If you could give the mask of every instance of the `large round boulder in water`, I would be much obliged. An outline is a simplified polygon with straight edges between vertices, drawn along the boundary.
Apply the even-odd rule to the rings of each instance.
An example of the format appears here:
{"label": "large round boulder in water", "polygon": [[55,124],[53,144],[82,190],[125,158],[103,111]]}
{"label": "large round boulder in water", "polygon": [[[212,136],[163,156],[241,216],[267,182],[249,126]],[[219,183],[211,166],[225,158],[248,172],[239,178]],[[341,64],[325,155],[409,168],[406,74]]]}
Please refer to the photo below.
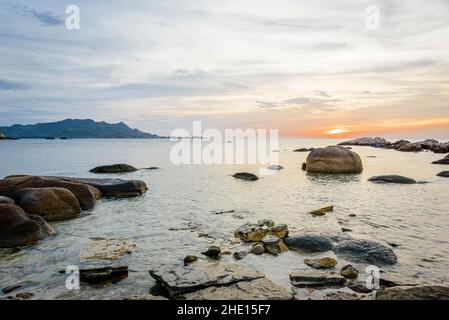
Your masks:
{"label": "large round boulder in water", "polygon": [[325,148],[319,148],[311,152],[306,159],[306,168],[307,172],[318,173],[359,173],[363,171],[363,165],[360,156],[356,153],[341,146],[330,146]]}
{"label": "large round boulder in water", "polygon": [[38,215],[42,217],[47,221],[52,221],[63,220],[77,217],[80,213],[81,209],[78,201],[71,191],[61,188],[26,188],[16,191],[12,196],[12,197],[20,207],[28,213]]}
{"label": "large round boulder in water", "polygon": [[365,240],[348,240],[341,242],[334,247],[334,252],[338,255],[340,255],[347,259],[364,263],[368,263],[379,266],[386,265],[392,265],[397,263],[397,258],[392,249],[381,244],[373,241]]}
{"label": "large round boulder in water", "polygon": [[0,248],[7,248],[19,246],[29,245],[54,233],[52,227],[45,222],[46,221],[39,216],[26,214],[19,206],[8,204],[0,204]]}

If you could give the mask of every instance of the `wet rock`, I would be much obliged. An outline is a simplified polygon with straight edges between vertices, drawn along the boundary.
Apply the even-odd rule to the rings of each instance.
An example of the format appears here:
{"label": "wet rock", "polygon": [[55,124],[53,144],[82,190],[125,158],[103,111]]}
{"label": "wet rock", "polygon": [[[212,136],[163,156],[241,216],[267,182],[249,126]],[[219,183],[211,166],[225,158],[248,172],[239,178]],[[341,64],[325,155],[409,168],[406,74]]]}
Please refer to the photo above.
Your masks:
{"label": "wet rock", "polygon": [[255,224],[248,223],[241,226],[233,233],[235,237],[247,242],[257,242],[261,241],[264,236],[268,235],[273,235],[277,236],[282,239],[287,236],[289,232],[287,224],[280,224],[274,225],[274,222],[272,220],[264,219],[265,220],[260,220]]}
{"label": "wet rock", "polygon": [[449,164],[449,158],[447,157],[444,158],[436,161],[431,162],[433,163],[431,164],[445,164],[443,165]]}
{"label": "wet rock", "polygon": [[24,282],[23,282],[12,285],[2,288],[2,292],[5,294],[8,294],[16,290],[21,289],[27,288],[31,286],[35,286],[39,284],[38,282],[32,281],[26,281]]}
{"label": "wet rock", "polygon": [[71,191],[63,188],[24,188],[13,193],[12,197],[20,207],[30,214],[35,214],[41,216],[47,221],[53,221],[64,220],[74,218],[79,216],[81,209],[78,201]]}
{"label": "wet rock", "polygon": [[398,287],[387,288],[379,290],[376,294],[376,300],[449,300],[449,287],[443,286],[402,286]]}
{"label": "wet rock", "polygon": [[367,285],[365,281],[354,281],[348,285],[348,288],[358,293],[369,293],[373,291],[374,289],[367,287]]}
{"label": "wet rock", "polygon": [[238,252],[234,252],[233,255],[234,259],[239,260],[240,260],[247,256],[248,252],[244,251],[236,251]]}
{"label": "wet rock", "polygon": [[90,170],[91,173],[123,173],[134,172],[138,170],[134,167],[130,165],[124,164],[114,164],[112,165],[99,166]]}
{"label": "wet rock", "polygon": [[310,152],[315,150],[315,148],[301,148],[293,150],[293,152]]}
{"label": "wet rock", "polygon": [[265,277],[259,272],[252,271],[237,265],[224,265],[215,263],[213,264],[199,264],[194,267],[188,266],[183,267],[177,266],[161,266],[154,269],[150,270],[150,274],[167,293],[171,297],[175,297],[181,294],[192,292],[214,286],[219,287],[228,286],[243,281],[249,281]]}
{"label": "wet rock", "polygon": [[120,281],[128,277],[128,266],[108,266],[104,267],[95,268],[97,267],[89,268],[84,268],[80,269],[80,281],[91,284],[96,284],[100,283],[109,282],[115,283]]}
{"label": "wet rock", "polygon": [[9,204],[14,205],[15,203],[15,201],[11,198],[4,196],[0,196],[0,204]]}
{"label": "wet rock", "polygon": [[344,277],[348,279],[356,279],[358,276],[358,270],[351,265],[350,264],[345,266],[340,270],[340,274]]}
{"label": "wet rock", "polygon": [[210,287],[191,293],[185,294],[184,297],[187,300],[292,300],[294,296],[293,292],[277,285],[266,278],[262,278],[249,281],[241,281],[226,287]]}
{"label": "wet rock", "polygon": [[316,216],[322,216],[326,214],[328,212],[333,211],[334,207],[332,206],[326,206],[328,207],[319,208],[321,209],[314,210],[310,212],[309,213]]}
{"label": "wet rock", "polygon": [[0,204],[0,248],[7,248],[21,246],[30,245],[50,235],[54,234],[52,227],[45,222],[40,216],[30,215],[26,214],[21,208],[15,205],[7,204]]}
{"label": "wet rock", "polygon": [[339,255],[350,260],[373,264],[378,266],[385,265],[391,265],[397,263],[397,258],[392,249],[379,243],[373,241],[367,240],[347,240],[339,243],[334,247],[334,252]]}
{"label": "wet rock", "polygon": [[97,240],[93,240],[87,244],[85,248],[81,251],[81,259],[90,259],[111,260],[116,260],[125,254],[129,254],[133,251],[136,246],[132,241],[121,239],[99,239]]}
{"label": "wet rock", "polygon": [[356,214],[350,214],[347,216],[352,217],[356,217]]}
{"label": "wet rock", "polygon": [[70,181],[77,182],[89,185],[98,189],[101,193],[103,197],[111,197],[115,198],[126,197],[131,197],[140,196],[148,190],[147,186],[144,181],[136,180],[108,179],[82,178],[75,178],[61,177],[60,179],[66,181]]}
{"label": "wet rock", "polygon": [[292,272],[289,276],[293,286],[301,288],[310,287],[314,288],[321,287],[337,287],[345,285],[346,280],[345,278],[329,271],[315,271],[301,270]]}
{"label": "wet rock", "polygon": [[341,229],[342,232],[352,232],[352,229],[347,228],[343,227]]}
{"label": "wet rock", "polygon": [[280,165],[269,165],[271,166],[267,167],[267,169],[272,170],[280,170],[284,169],[284,167]]}
{"label": "wet rock", "polygon": [[33,293],[26,292],[16,293],[16,298],[22,300],[27,300],[31,299],[34,295]]}
{"label": "wet rock", "polygon": [[259,179],[257,176],[251,173],[243,172],[238,172],[240,173],[235,173],[233,176],[234,178],[249,181],[255,181]]}
{"label": "wet rock", "polygon": [[41,177],[31,176],[9,176],[4,179],[0,180],[0,195],[11,197],[13,193],[17,191],[18,190],[25,188],[29,188],[31,187],[42,179]]}
{"label": "wet rock", "polygon": [[221,250],[218,246],[209,246],[209,247],[206,251],[202,252],[202,254],[208,257],[213,258],[218,258],[220,256]]}
{"label": "wet rock", "polygon": [[375,176],[368,179],[368,181],[376,183],[387,183],[406,184],[413,184],[418,183],[413,179],[409,178],[398,175],[385,175],[381,176]]}
{"label": "wet rock", "polygon": [[333,258],[329,257],[323,257],[325,258],[313,259],[305,259],[304,262],[307,265],[313,268],[318,269],[328,269],[333,268],[337,265],[337,261]]}
{"label": "wet rock", "polygon": [[193,255],[188,255],[184,258],[183,262],[184,260],[184,265],[186,266],[198,260],[198,257]]}
{"label": "wet rock", "polygon": [[313,252],[323,252],[328,251],[333,249],[333,243],[332,239],[327,236],[319,234],[309,233],[297,235],[286,237],[283,242],[291,249],[298,249]]}
{"label": "wet rock", "polygon": [[402,147],[397,148],[398,151],[405,152],[415,152],[422,151],[421,145],[418,143],[410,143],[406,144],[401,146]]}
{"label": "wet rock", "polygon": [[149,167],[144,169],[148,170],[156,170],[161,168],[158,167]]}
{"label": "wet rock", "polygon": [[[437,176],[444,177],[449,177],[449,171],[445,171],[438,173]],[[0,201],[1,203],[1,199]]]}
{"label": "wet rock", "polygon": [[363,171],[363,165],[360,156],[356,153],[344,147],[338,146],[332,146],[324,148],[319,148],[311,152],[308,156],[306,160],[307,172],[316,173],[359,173]]}
{"label": "wet rock", "polygon": [[302,171],[306,171],[307,167],[307,165],[304,161],[304,163],[302,163],[301,168]]}
{"label": "wet rock", "polygon": [[379,137],[373,137],[375,138],[369,137],[362,137],[352,140],[343,142],[338,144],[338,145],[347,146],[375,146],[381,146],[388,145],[391,143],[389,142],[383,138]]}
{"label": "wet rock", "polygon": [[266,251],[274,255],[277,255],[282,252],[279,246],[281,239],[278,237],[274,235],[267,235],[261,240],[264,245]]}
{"label": "wet rock", "polygon": [[392,143],[392,148],[395,149],[399,149],[401,147],[410,143],[410,141],[404,140],[399,140]]}
{"label": "wet rock", "polygon": [[263,244],[262,243],[258,243],[256,244],[251,248],[250,252],[257,255],[261,255],[261,254],[265,253],[265,248]]}

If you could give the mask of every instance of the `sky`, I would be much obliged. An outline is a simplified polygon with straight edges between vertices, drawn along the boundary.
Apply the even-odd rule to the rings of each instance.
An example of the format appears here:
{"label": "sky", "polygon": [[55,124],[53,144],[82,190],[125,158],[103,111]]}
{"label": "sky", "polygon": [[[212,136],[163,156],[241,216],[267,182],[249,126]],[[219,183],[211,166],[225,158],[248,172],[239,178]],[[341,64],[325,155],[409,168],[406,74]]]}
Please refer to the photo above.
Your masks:
{"label": "sky", "polygon": [[[177,128],[192,130],[192,121],[201,120],[204,128],[276,128],[281,136],[318,137],[337,137],[378,136],[419,138],[424,137],[449,138],[449,0],[374,0],[254,1],[176,0],[102,1],[12,1],[0,0],[0,126],[56,121],[68,118],[89,118],[99,121],[122,122],[144,131],[165,135]],[[66,28],[66,7],[73,4],[80,8],[80,28],[73,30]],[[373,16],[372,6],[378,9],[378,25],[367,24]]]}

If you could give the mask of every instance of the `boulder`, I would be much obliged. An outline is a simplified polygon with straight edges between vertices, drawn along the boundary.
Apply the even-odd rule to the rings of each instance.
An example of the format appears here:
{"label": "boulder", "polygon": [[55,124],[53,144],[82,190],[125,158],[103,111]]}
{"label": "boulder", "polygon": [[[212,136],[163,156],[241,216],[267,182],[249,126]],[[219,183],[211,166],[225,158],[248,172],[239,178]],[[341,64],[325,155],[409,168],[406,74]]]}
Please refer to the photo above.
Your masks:
{"label": "boulder", "polygon": [[395,149],[399,149],[401,147],[410,143],[410,141],[404,140],[399,140],[393,143],[392,144],[392,148]]}
{"label": "boulder", "polygon": [[89,185],[99,190],[103,197],[111,198],[131,197],[140,196],[148,190],[147,186],[144,181],[136,180],[108,179],[82,178],[59,177],[60,180],[75,182]]}
{"label": "boulder", "polygon": [[263,244],[261,243],[257,243],[251,248],[250,252],[256,255],[260,255],[264,253],[265,253],[265,248]]}
{"label": "boulder", "polygon": [[27,214],[18,206],[10,204],[0,204],[0,248],[6,248],[20,246],[30,245],[46,237],[46,236],[54,234],[52,227],[45,222],[41,217]]}
{"label": "boulder", "polygon": [[312,252],[323,252],[332,250],[333,246],[333,242],[332,239],[325,235],[318,234],[312,233],[306,233],[304,234],[291,236],[284,238],[284,243],[291,249],[297,249]]}
{"label": "boulder", "polygon": [[71,191],[63,188],[24,188],[13,193],[12,197],[20,207],[28,213],[38,215],[42,217],[47,221],[52,221],[63,220],[78,217],[81,211],[81,209],[78,201]]}
{"label": "boulder", "polygon": [[333,258],[329,257],[323,257],[325,258],[311,259],[305,259],[304,262],[307,265],[313,268],[318,269],[328,269],[333,268],[337,265],[337,261]]}
{"label": "boulder", "polygon": [[449,164],[449,159],[447,155],[445,158],[438,160],[432,162],[432,164],[445,164],[445,165]]}
{"label": "boulder", "polygon": [[310,288],[327,287],[340,287],[344,285],[346,281],[346,279],[340,275],[336,274],[331,271],[324,270],[320,271],[299,270],[294,272],[290,273],[289,277],[291,282],[293,286],[301,288],[305,288],[312,287]]}
{"label": "boulder", "polygon": [[201,253],[204,255],[211,258],[218,258],[220,255],[221,251],[220,247],[216,246],[209,246],[207,250]]}
{"label": "boulder", "polygon": [[316,216],[322,216],[326,214],[328,212],[333,211],[334,206],[326,206],[328,207],[319,208],[321,209],[314,210],[310,212],[309,213]]}
{"label": "boulder", "polygon": [[[444,177],[449,177],[449,171],[443,171],[439,173],[438,172],[437,176]],[[0,201],[1,203],[1,199]]]}
{"label": "boulder", "polygon": [[91,259],[108,260],[116,260],[125,254],[129,254],[133,251],[136,246],[132,241],[121,239],[96,239],[89,242],[81,252],[80,257],[87,260]]}
{"label": "boulder", "polygon": [[449,287],[436,285],[434,286],[403,286],[387,288],[382,289],[376,292],[376,300],[449,300]]}
{"label": "boulder", "polygon": [[304,163],[302,163],[301,168],[302,171],[306,171],[307,167],[307,165],[304,161]]}
{"label": "boulder", "polygon": [[0,181],[0,190],[7,194],[11,195],[16,191],[25,188],[45,188],[54,187],[63,188],[71,191],[77,198],[81,208],[85,210],[93,207],[98,199],[102,196],[99,190],[91,186],[85,184],[74,182],[70,182],[51,177],[25,176],[12,176]]}
{"label": "boulder", "polygon": [[415,152],[422,151],[421,145],[418,143],[407,143],[409,144],[405,144],[398,148],[397,149],[398,151],[405,152]]}
{"label": "boulder", "polygon": [[194,263],[192,262],[198,261],[198,257],[193,255],[187,255],[183,260],[185,266],[189,265],[190,263]]}
{"label": "boulder", "polygon": [[251,173],[243,172],[238,172],[240,173],[235,173],[233,176],[234,178],[249,181],[255,181],[259,179],[257,176]]}
{"label": "boulder", "polygon": [[100,173],[104,174],[109,173],[107,174],[116,173],[123,173],[134,172],[138,170],[134,167],[130,165],[126,164],[112,164],[114,165],[109,165],[99,166],[94,168],[89,171],[92,173]]}
{"label": "boulder", "polygon": [[195,264],[195,267],[189,266],[168,266],[164,265],[156,267],[149,271],[151,276],[156,280],[158,285],[165,290],[168,295],[173,298],[186,293],[192,292],[211,287],[221,287],[228,286],[243,281],[250,281],[264,277],[264,275],[258,272],[249,270],[237,265],[229,265],[213,263],[211,264]]}
{"label": "boulder", "polygon": [[229,286],[221,287],[216,287],[214,286],[191,293],[185,294],[183,299],[190,300],[292,300],[294,296],[293,292],[278,285],[265,278],[261,278],[250,281],[241,281]]}
{"label": "boulder", "polygon": [[379,243],[373,241],[367,240],[346,240],[341,242],[334,246],[334,252],[338,255],[342,256],[346,259],[363,263],[367,263],[372,264],[377,266],[390,265],[397,263],[397,258],[392,249]]}
{"label": "boulder", "polygon": [[128,266],[108,266],[104,267],[87,267],[79,269],[80,275],[80,281],[91,284],[96,284],[100,283],[109,282],[115,283],[120,281],[128,277]]}
{"label": "boulder", "polygon": [[368,181],[376,183],[387,183],[406,184],[413,184],[418,183],[413,179],[409,178],[398,175],[385,175],[381,176],[377,176],[371,177]]}
{"label": "boulder", "polygon": [[341,146],[332,146],[324,148],[319,148],[311,152],[306,159],[306,168],[307,172],[316,173],[358,173],[362,172],[363,168],[362,162],[360,156],[356,153]]}
{"label": "boulder", "polygon": [[16,202],[12,199],[8,197],[4,196],[0,196],[0,204],[10,204],[14,205],[15,203]]}
{"label": "boulder", "polygon": [[353,267],[353,266],[349,264],[350,265],[346,265],[340,270],[340,274],[344,277],[348,279],[356,279],[358,276],[358,270]]}
{"label": "boulder", "polygon": [[418,144],[420,145],[422,149],[426,150],[430,150],[436,146],[440,144],[439,141],[438,141],[434,139],[427,139],[425,140],[416,142],[416,144]]}

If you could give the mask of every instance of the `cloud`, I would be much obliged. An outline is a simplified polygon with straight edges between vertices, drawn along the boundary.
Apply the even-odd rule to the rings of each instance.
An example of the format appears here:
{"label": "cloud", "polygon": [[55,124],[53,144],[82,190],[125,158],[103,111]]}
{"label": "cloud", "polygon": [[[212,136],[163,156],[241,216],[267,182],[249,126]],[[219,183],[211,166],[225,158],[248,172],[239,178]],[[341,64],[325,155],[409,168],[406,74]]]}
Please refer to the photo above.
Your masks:
{"label": "cloud", "polygon": [[64,19],[61,18],[54,13],[50,11],[38,11],[30,7],[17,4],[11,8],[15,11],[16,14],[32,18],[37,21],[41,23],[42,26],[49,27],[61,25],[65,23]]}
{"label": "cloud", "polygon": [[0,79],[0,90],[10,90],[14,91],[19,90],[27,90],[31,88],[31,86],[27,84],[21,83],[12,82],[7,80]]}

